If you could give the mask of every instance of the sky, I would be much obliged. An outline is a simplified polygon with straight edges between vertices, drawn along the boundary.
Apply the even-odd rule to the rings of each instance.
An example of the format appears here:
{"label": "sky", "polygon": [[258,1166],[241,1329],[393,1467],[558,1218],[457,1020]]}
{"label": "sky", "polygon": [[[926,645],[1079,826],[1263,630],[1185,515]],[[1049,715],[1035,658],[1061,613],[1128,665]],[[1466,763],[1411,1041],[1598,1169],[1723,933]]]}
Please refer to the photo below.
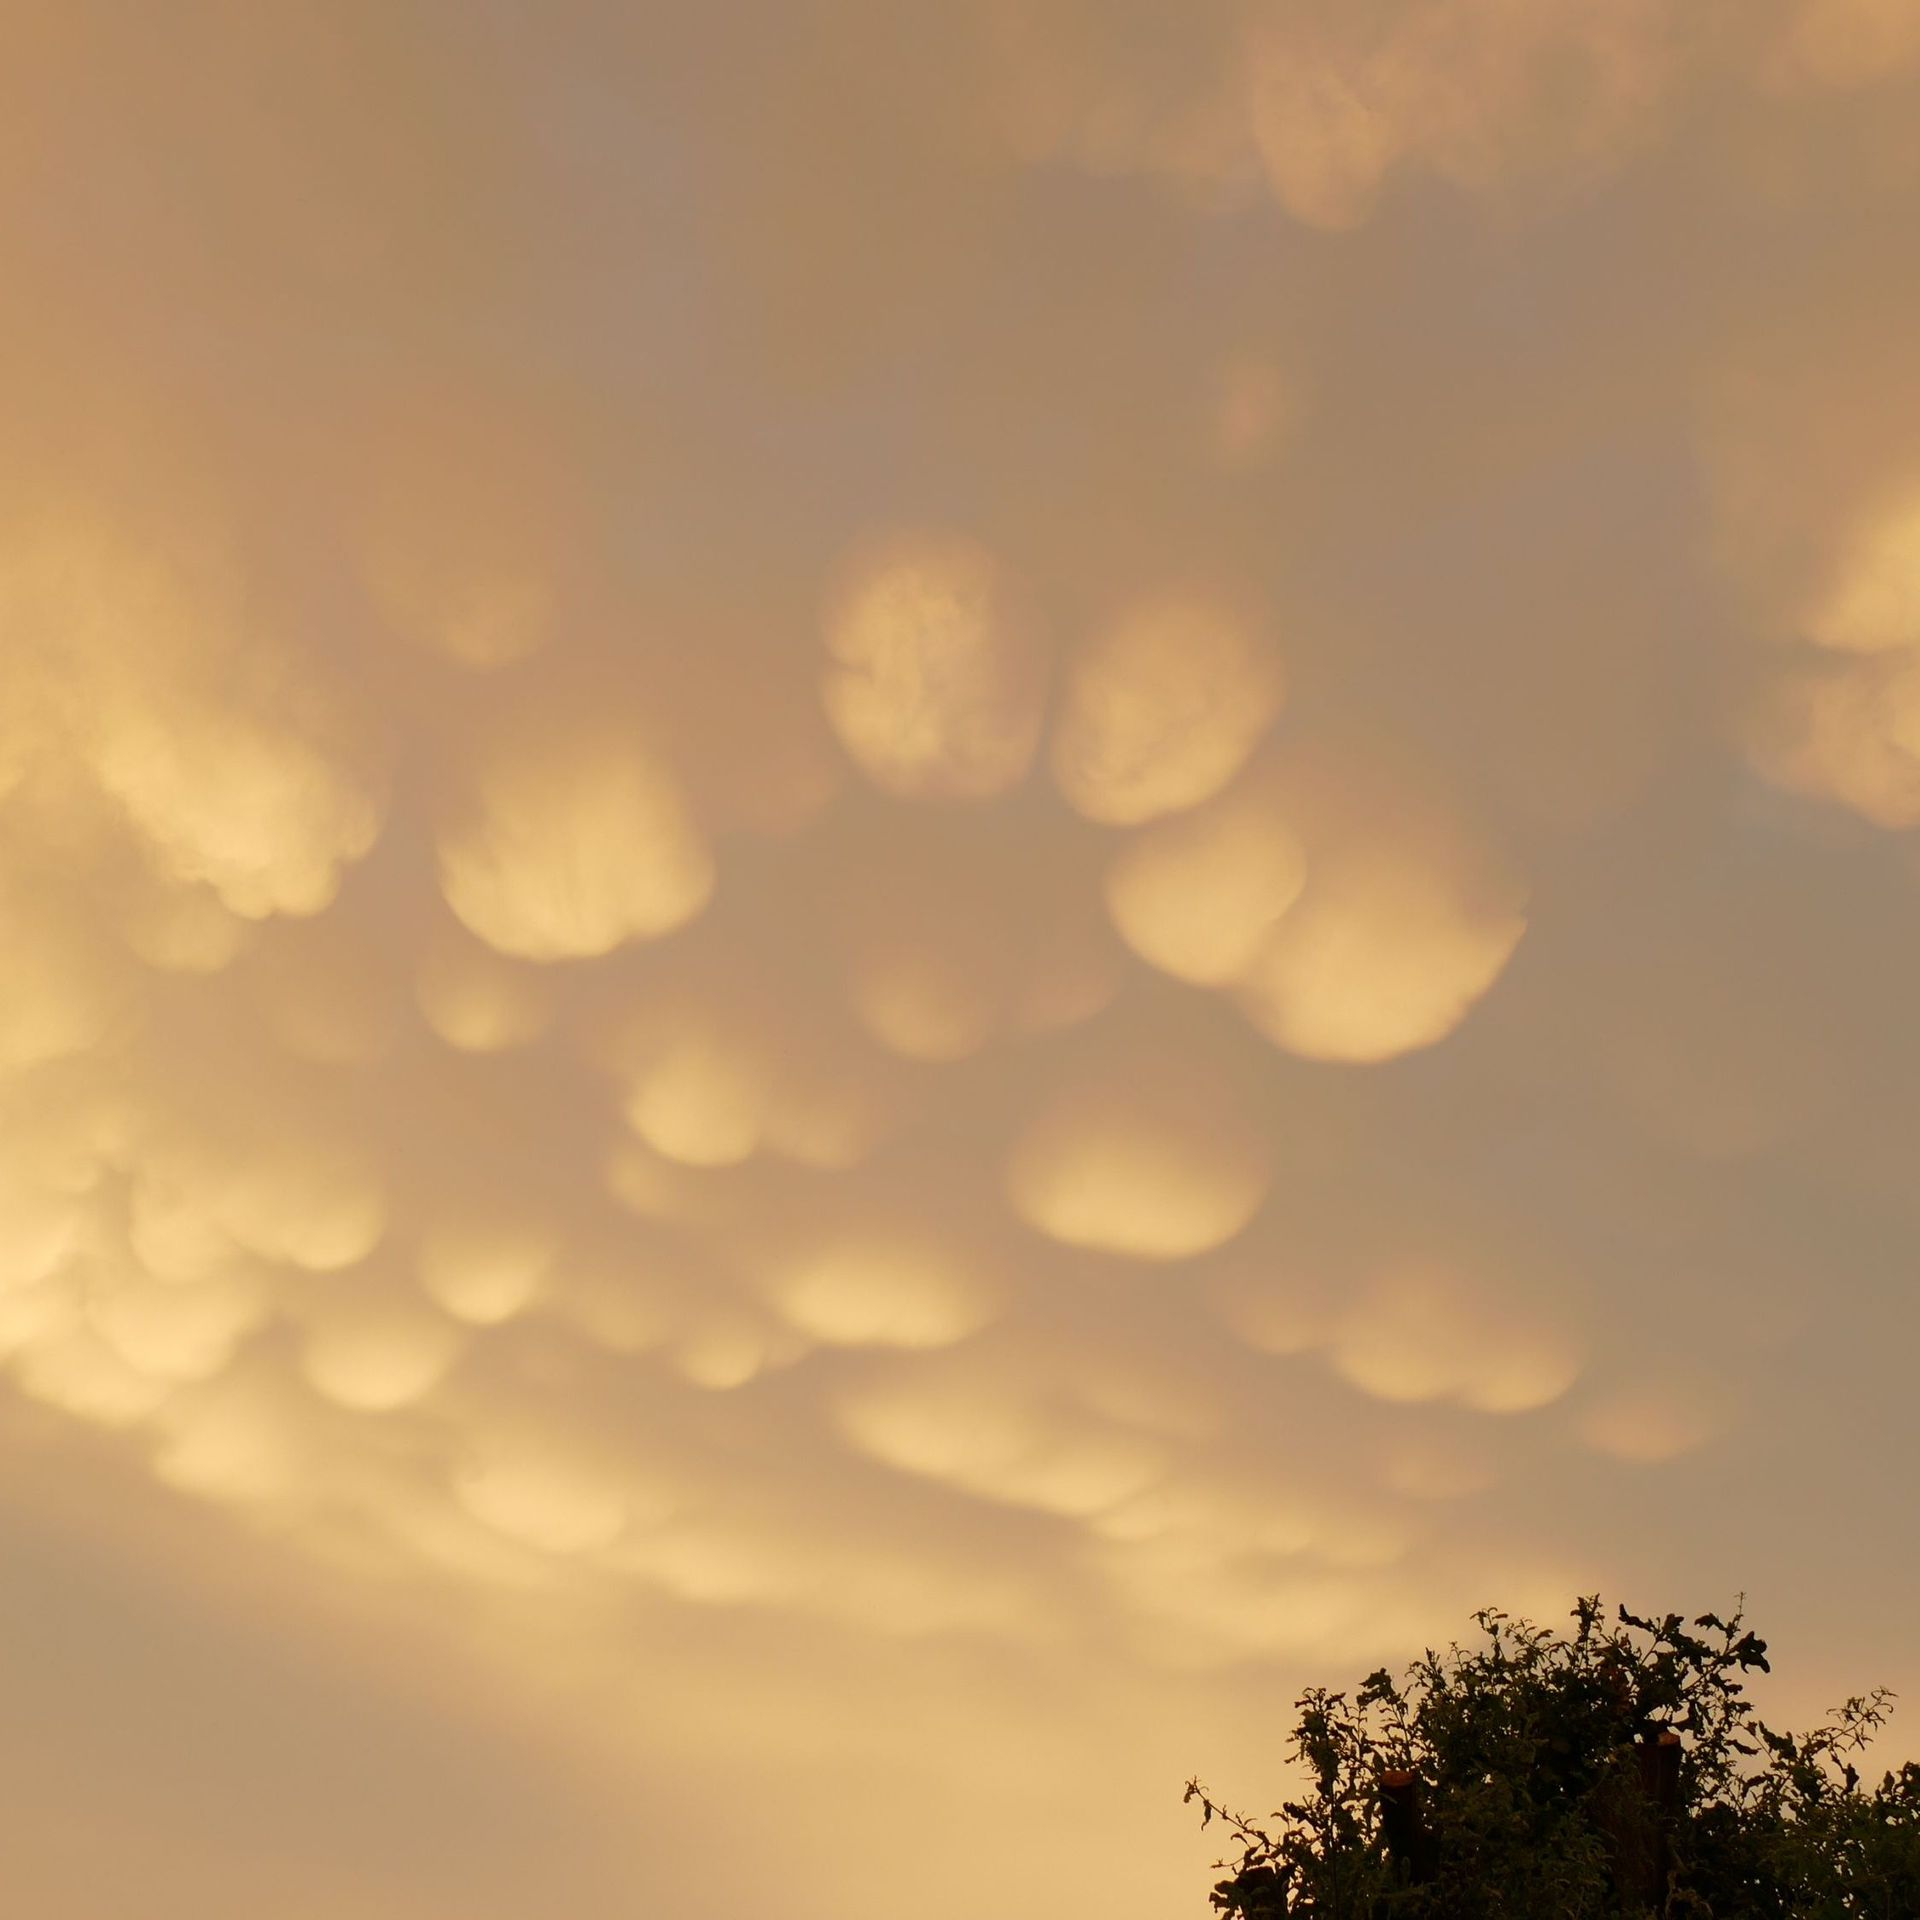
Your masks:
{"label": "sky", "polygon": [[[9,1892],[34,1920],[895,1920],[1166,1920],[1203,1912],[1212,1845],[1179,1802],[1188,1775],[1255,1812],[1278,1802],[1292,1698],[1446,1642],[1485,1604],[1556,1622],[1587,1591],[1656,1611],[1747,1606],[1779,1666],[1762,1705],[1791,1725],[1877,1683],[1920,1694],[1912,1495],[1920,1126],[1920,11],[1900,0],[205,0],[0,0],[0,1752]],[[1883,1747],[1920,1756],[1920,1699]]]}

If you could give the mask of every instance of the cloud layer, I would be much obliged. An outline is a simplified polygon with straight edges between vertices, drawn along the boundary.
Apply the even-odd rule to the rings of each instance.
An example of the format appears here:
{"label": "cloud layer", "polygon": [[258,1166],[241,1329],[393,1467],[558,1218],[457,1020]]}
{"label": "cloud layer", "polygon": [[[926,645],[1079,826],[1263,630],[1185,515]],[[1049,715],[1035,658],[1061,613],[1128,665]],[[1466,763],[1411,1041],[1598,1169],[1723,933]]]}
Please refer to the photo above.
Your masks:
{"label": "cloud layer", "polygon": [[1898,0],[1068,4],[906,11],[864,0],[718,9],[403,5],[29,8],[0,89],[0,401],[0,1541],[39,1678],[5,1750],[30,1782],[29,1903],[48,1914],[280,1912],[875,1915],[1007,1913],[1163,1911],[1202,1884],[1176,1788],[1195,1767],[1258,1803],[1293,1689],[1404,1656],[1486,1601],[1550,1611],[1584,1588],[1705,1607],[1744,1587],[1816,1706],[1908,1670],[1901,1467],[1910,1450],[1920,772],[1920,266],[1920,38]]}

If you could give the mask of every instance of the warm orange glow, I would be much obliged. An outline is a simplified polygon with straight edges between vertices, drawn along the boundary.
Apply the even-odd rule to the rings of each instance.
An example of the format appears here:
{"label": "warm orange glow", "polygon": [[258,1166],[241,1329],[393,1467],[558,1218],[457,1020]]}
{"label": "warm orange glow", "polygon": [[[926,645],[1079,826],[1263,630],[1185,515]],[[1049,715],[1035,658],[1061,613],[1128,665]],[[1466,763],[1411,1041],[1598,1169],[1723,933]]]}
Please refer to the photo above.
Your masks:
{"label": "warm orange glow", "polygon": [[505,956],[542,961],[599,956],[630,940],[656,938],[701,912],[713,888],[712,860],[670,772],[636,741],[590,726],[526,740],[510,733],[481,746],[439,839],[440,873],[447,904],[470,930]]}
{"label": "warm orange glow", "polygon": [[1226,986],[1246,975],[1308,882],[1306,852],[1270,798],[1255,788],[1161,823],[1131,839],[1115,857],[1106,874],[1106,897],[1115,928],[1139,957],[1177,978],[1202,986]]}
{"label": "warm orange glow", "polygon": [[1205,801],[1238,771],[1277,713],[1284,695],[1284,676],[1269,644],[1252,634],[1234,611],[1200,597],[1164,596],[1139,603],[1096,634],[1075,656],[1066,671],[1063,710],[1051,742],[1054,778],[1071,804],[1093,820],[1130,826]]}
{"label": "warm orange glow", "polygon": [[1782,1649],[1782,1724],[1878,1683],[1920,1693],[1904,1618],[1920,1212],[1920,379],[1920,8],[1911,0],[1010,0],[122,5],[26,1],[0,14],[0,1483],[8,1909],[28,1920],[615,1920],[616,1915],[1157,1920],[1202,1906],[1213,1845],[1178,1805],[1190,1772],[1251,1810],[1286,1794],[1284,1702],[1443,1643],[1483,1604],[1560,1614],[1576,1591],[1693,1614],[1745,1590]]}
{"label": "warm orange glow", "polygon": [[829,617],[823,698],[829,719],[854,761],[883,789],[908,797],[979,799],[1003,791],[1023,777],[1037,743],[1045,675],[1040,634],[1001,565],[986,550],[960,537],[930,535],[901,539],[863,563]]}
{"label": "warm orange glow", "polygon": [[1129,1059],[1066,1087],[1032,1119],[1017,1138],[1009,1164],[1009,1196],[1017,1212],[1039,1231],[1063,1243],[1155,1260],[1174,1260],[1217,1247],[1240,1231],[1258,1208],[1268,1173],[1256,1133],[1234,1089],[1222,1079],[1175,1058]]}

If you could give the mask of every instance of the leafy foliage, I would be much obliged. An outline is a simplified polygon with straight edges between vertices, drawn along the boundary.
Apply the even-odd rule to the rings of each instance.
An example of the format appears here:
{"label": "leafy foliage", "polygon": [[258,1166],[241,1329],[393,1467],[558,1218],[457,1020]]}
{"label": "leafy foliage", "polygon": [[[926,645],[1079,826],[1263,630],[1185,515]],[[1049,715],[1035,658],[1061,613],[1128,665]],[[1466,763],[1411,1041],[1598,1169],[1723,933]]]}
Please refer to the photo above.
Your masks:
{"label": "leafy foliage", "polygon": [[1261,1826],[1223,1809],[1192,1781],[1186,1797],[1232,1830],[1240,1852],[1212,1897],[1224,1920],[1747,1920],[1912,1920],[1920,1915],[1920,1766],[1910,1764],[1866,1790],[1854,1762],[1888,1716],[1887,1690],[1849,1699],[1827,1724],[1802,1737],[1772,1731],[1746,1699],[1747,1676],[1768,1670],[1766,1647],[1741,1616],[1604,1616],[1597,1596],[1575,1605],[1570,1632],[1554,1632],[1490,1609],[1475,1615],[1480,1642],[1422,1655],[1398,1682],[1383,1668],[1351,1694],[1314,1688],[1301,1696],[1291,1748],[1311,1787]]}

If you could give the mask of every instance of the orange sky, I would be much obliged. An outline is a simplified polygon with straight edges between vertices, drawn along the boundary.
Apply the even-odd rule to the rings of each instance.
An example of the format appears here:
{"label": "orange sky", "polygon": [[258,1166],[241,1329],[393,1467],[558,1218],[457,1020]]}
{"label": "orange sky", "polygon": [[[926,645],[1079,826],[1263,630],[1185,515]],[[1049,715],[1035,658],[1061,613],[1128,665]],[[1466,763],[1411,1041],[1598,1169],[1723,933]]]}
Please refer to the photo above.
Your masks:
{"label": "orange sky", "polygon": [[1557,1618],[1580,1590],[1698,1610],[1747,1592],[1791,1720],[1880,1681],[1912,1692],[1914,1255],[1920,1240],[1920,12],[1896,0],[758,0],[678,7],[641,0],[0,0],[0,1610],[8,1891],[34,1920],[720,1920],[1154,1920],[1203,1909],[1209,1846],[1178,1801],[1187,1774],[1266,1807],[1294,1691],[1405,1658],[1487,1602]]}

